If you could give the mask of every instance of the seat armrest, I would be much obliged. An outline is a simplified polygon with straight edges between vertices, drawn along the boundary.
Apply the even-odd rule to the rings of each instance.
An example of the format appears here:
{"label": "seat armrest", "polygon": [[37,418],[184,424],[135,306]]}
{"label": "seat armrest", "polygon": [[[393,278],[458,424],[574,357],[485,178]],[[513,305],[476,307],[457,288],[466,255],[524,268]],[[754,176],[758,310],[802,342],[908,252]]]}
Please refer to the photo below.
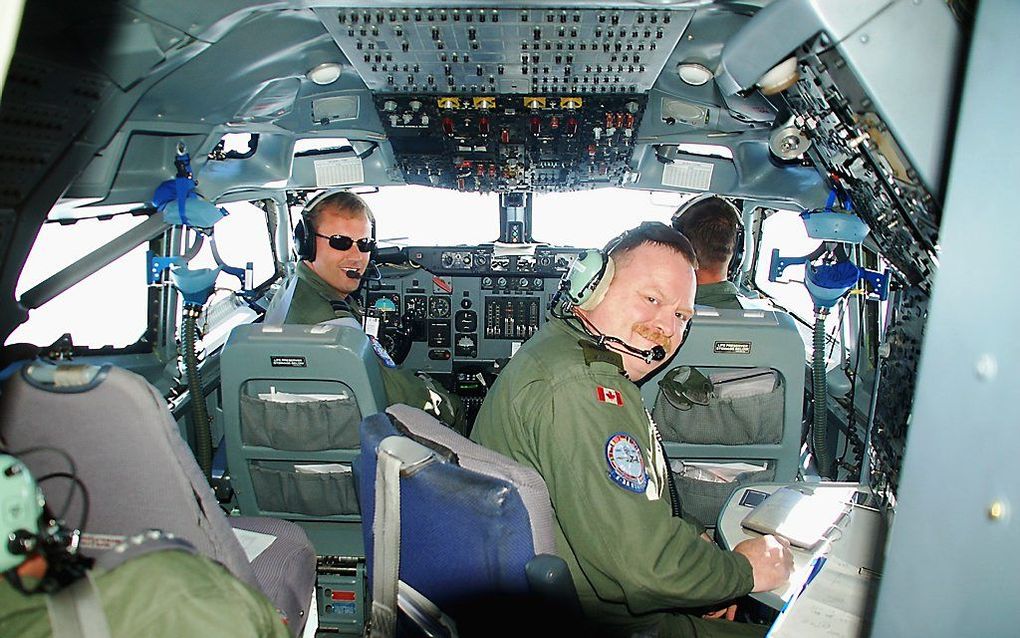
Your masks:
{"label": "seat armrest", "polygon": [[458,634],[455,623],[424,596],[402,581],[398,581],[397,605],[401,613],[398,618],[398,626],[405,621],[411,623],[410,631],[402,631],[398,630],[398,634],[420,636],[424,638],[457,638]]}
{"label": "seat armrest", "polygon": [[564,612],[580,616],[580,607],[575,587],[565,561],[557,556],[549,554],[538,554],[528,561],[525,567],[526,576],[532,592],[544,599],[553,602],[562,608]]}

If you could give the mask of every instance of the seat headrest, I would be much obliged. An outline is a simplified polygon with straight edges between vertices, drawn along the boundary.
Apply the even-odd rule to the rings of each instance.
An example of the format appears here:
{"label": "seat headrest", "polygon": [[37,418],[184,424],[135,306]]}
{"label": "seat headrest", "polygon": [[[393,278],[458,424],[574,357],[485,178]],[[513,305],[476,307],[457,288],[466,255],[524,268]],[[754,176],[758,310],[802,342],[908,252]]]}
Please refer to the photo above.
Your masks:
{"label": "seat headrest", "polygon": [[96,387],[104,381],[110,369],[108,364],[100,366],[74,363],[55,363],[40,361],[35,361],[23,367],[22,374],[27,383],[41,390],[59,393],[75,393],[86,392]]}

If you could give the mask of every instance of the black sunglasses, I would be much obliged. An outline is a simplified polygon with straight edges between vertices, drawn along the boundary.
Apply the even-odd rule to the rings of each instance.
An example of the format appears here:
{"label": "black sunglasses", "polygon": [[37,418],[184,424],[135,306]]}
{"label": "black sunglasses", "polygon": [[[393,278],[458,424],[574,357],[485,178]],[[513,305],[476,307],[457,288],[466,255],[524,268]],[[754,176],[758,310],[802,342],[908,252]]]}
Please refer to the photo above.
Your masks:
{"label": "black sunglasses", "polygon": [[376,248],[376,240],[373,238],[362,238],[357,240],[345,235],[333,235],[329,236],[318,233],[313,233],[318,237],[326,238],[331,248],[341,251],[349,250],[353,245],[357,245],[359,251],[365,253],[370,252]]}

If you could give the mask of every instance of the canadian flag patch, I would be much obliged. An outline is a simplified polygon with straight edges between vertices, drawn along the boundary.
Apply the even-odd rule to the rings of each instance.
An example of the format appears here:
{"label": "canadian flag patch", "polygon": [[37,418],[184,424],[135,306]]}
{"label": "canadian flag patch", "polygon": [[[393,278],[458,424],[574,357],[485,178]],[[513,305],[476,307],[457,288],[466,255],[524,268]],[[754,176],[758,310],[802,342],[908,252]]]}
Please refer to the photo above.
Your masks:
{"label": "canadian flag patch", "polygon": [[623,406],[623,400],[622,396],[618,390],[601,386],[597,386],[597,397],[599,401],[619,406]]}

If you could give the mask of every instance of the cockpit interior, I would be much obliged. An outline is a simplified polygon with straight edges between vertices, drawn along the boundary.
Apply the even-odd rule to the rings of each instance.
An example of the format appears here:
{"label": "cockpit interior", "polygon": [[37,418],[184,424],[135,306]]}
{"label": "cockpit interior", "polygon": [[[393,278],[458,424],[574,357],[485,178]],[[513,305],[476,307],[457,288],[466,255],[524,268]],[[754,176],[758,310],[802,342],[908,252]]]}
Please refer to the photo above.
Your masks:
{"label": "cockpit interior", "polygon": [[[72,455],[90,498],[59,482],[41,483],[48,503],[67,499],[63,521],[93,543],[120,530],[119,494],[161,491],[145,470],[186,454],[220,520],[259,517],[296,523],[314,548],[299,596],[277,603],[298,635],[390,635],[373,601],[395,599],[406,635],[458,635],[446,618],[427,613],[453,587],[409,539],[400,550],[400,584],[386,588],[387,542],[416,528],[413,507],[387,526],[383,453],[368,462],[365,445],[384,446],[372,415],[387,414],[417,446],[425,435],[388,407],[377,362],[428,378],[430,396],[453,396],[463,407],[467,435],[492,386],[522,346],[550,322],[576,264],[643,220],[674,224],[688,205],[711,195],[727,200],[740,219],[728,277],[742,299],[739,310],[697,305],[684,346],[639,386],[644,407],[659,430],[678,491],[725,550],[756,531],[747,517],[778,490],[850,489],[848,506],[821,531],[850,575],[839,627],[825,634],[802,613],[774,635],[1012,635],[1020,618],[1008,602],[1020,593],[1015,569],[1017,483],[1007,470],[1019,436],[1008,400],[1019,376],[1017,339],[1008,334],[1012,243],[1020,229],[1005,189],[1017,176],[1017,135],[1006,119],[1020,58],[1012,32],[1020,13],[1010,0],[717,0],[337,2],[332,0],[27,2],[10,2],[0,125],[0,331],[4,337],[0,437],[5,453],[47,445]],[[294,231],[317,199],[341,189],[359,195],[373,212],[371,264],[356,278],[355,317],[304,326],[283,323],[303,255]],[[756,620],[772,622],[792,593],[755,594]],[[97,394],[116,381],[148,396],[143,405]],[[475,458],[451,442],[425,452],[446,463]],[[272,531],[231,523],[246,552]],[[23,460],[37,479],[54,468],[28,454]],[[173,528],[169,504],[148,527]],[[234,567],[214,542],[200,553]],[[460,525],[456,515],[437,508],[438,525]],[[180,440],[139,450],[169,431]],[[819,556],[806,545],[798,570]]]}

